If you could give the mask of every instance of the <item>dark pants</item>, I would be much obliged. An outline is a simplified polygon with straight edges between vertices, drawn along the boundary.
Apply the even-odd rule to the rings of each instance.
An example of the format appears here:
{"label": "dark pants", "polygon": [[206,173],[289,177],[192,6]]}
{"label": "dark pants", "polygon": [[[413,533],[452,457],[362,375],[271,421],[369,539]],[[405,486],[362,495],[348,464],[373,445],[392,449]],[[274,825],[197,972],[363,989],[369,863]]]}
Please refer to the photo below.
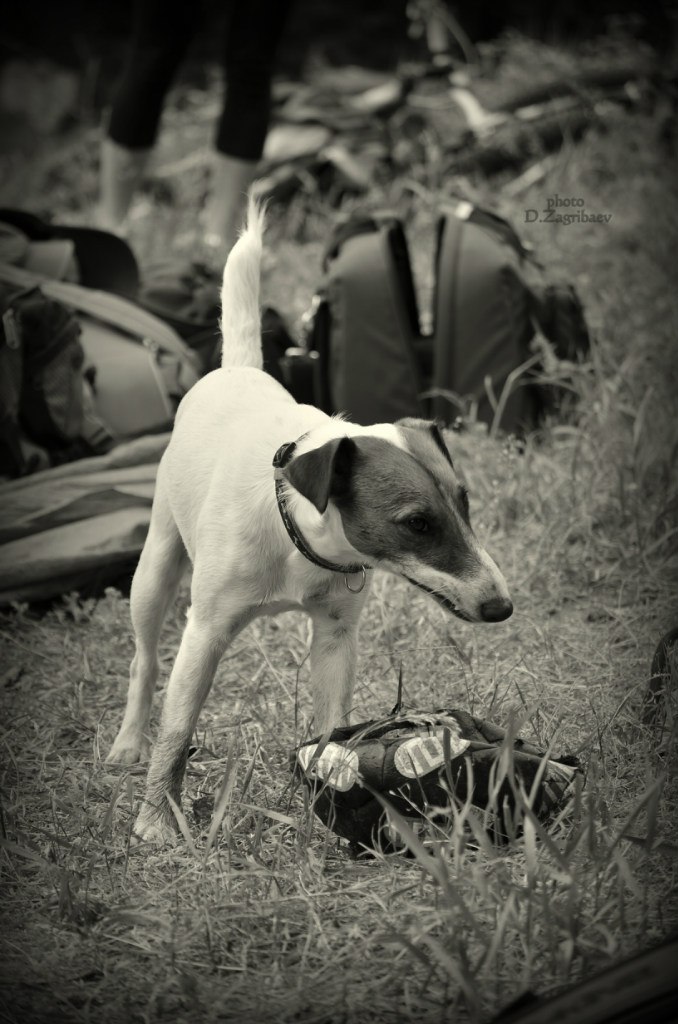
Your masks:
{"label": "dark pants", "polygon": [[[218,152],[244,160],[257,160],[261,155],[269,121],[271,85],[276,50],[292,0],[230,0],[222,51],[226,90],[224,105],[217,126],[215,145]],[[133,36],[125,67],[114,98],[109,128],[109,138],[129,149],[148,149],[154,144],[165,96],[195,32],[201,13],[199,4],[191,0],[137,0]]]}

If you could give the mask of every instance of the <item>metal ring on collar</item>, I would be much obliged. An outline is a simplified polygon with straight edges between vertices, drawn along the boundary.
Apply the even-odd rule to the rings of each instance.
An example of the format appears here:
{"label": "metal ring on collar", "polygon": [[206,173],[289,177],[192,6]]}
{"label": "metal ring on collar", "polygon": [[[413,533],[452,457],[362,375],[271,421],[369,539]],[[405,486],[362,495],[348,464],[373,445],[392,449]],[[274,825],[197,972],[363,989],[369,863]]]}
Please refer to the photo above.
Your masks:
{"label": "metal ring on collar", "polygon": [[358,594],[362,592],[366,584],[366,569],[364,565],[360,567],[361,579],[359,586],[356,588],[352,588],[349,584],[349,574],[345,574],[344,579],[346,588],[352,593]]}

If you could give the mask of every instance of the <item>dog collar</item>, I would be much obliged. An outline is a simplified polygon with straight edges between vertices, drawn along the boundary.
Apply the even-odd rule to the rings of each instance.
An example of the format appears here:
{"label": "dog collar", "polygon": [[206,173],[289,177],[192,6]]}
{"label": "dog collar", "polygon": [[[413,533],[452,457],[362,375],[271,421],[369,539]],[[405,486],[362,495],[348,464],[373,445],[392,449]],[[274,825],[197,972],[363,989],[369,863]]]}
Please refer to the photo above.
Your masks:
{"label": "dog collar", "polygon": [[[291,516],[287,503],[284,486],[285,480],[282,471],[292,458],[297,447],[298,441],[292,441],[281,445],[276,452],[273,459],[276,499],[282,521],[291,540],[297,549],[307,560],[321,568],[331,571],[344,574],[346,588],[353,593],[360,593],[364,588],[366,581],[366,572],[370,567],[364,564],[350,564],[340,565],[326,560],[311,550],[296,527]],[[349,585],[349,577],[359,573],[363,576],[358,587],[354,588]]]}

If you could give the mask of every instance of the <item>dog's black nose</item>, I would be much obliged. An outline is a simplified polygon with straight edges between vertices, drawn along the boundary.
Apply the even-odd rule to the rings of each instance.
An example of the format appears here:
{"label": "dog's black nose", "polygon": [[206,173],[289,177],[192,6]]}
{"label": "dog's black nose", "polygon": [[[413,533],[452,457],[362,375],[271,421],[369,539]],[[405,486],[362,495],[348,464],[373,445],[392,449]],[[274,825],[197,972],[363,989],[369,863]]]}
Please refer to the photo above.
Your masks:
{"label": "dog's black nose", "polygon": [[495,598],[483,603],[480,607],[480,612],[482,620],[486,622],[499,622],[509,618],[512,614],[513,610],[512,602],[508,599],[502,598]]}

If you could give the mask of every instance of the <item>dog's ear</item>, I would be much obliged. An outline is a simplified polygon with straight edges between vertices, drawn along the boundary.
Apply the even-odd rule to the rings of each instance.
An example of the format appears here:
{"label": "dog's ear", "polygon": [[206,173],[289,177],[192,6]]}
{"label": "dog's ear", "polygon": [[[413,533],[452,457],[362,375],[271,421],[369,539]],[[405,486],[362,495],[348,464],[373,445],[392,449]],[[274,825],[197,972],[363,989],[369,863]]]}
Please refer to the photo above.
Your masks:
{"label": "dog's ear", "polygon": [[444,438],[443,432],[445,425],[442,420],[435,420],[431,421],[412,417],[399,419],[394,425],[421,431],[430,436],[438,449],[445,458],[448,463],[454,468],[453,460]]}
{"label": "dog's ear", "polygon": [[434,441],[446,459],[453,468],[453,461],[444,439],[443,431],[444,427],[443,421],[435,420],[429,424],[429,428]]}
{"label": "dog's ear", "polygon": [[293,459],[282,472],[291,485],[304,497],[311,501],[321,514],[325,512],[330,498],[340,498],[348,493],[356,448],[355,442],[349,437],[342,437],[331,440],[318,448],[302,454]]}

